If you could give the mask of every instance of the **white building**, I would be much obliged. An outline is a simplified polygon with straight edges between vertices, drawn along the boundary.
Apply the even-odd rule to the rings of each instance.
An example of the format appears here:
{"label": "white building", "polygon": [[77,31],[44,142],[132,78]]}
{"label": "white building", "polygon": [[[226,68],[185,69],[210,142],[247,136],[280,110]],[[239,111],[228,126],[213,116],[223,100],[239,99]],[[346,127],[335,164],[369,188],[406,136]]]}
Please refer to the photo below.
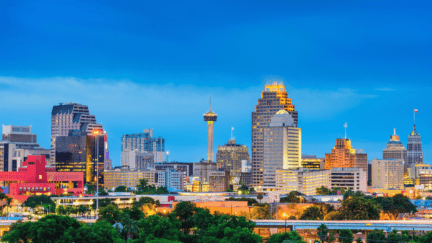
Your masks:
{"label": "white building", "polygon": [[276,171],[281,170],[293,170],[301,167],[301,129],[295,125],[294,120],[288,112],[284,110],[280,110],[272,117],[269,126],[264,128],[264,148],[263,171],[263,190],[273,190],[276,186]]}
{"label": "white building", "polygon": [[155,167],[154,164],[154,155],[151,153],[145,152],[141,152],[134,150],[132,151],[125,151],[121,152],[121,166],[123,167],[127,167],[132,170],[138,169],[139,170],[143,170],[152,169]]}
{"label": "white building", "polygon": [[358,191],[367,192],[367,175],[365,171],[361,168],[353,167],[346,168],[332,168],[330,176],[330,189],[337,188],[346,190],[350,189],[355,192]]}
{"label": "white building", "polygon": [[297,191],[306,195],[316,195],[316,188],[323,187],[330,187],[330,183],[329,179],[330,177],[330,170],[311,170],[304,168],[300,168],[296,170],[278,170],[276,174],[276,184],[275,191],[276,191],[282,194],[286,194],[292,191]]}
{"label": "white building", "polygon": [[397,189],[404,189],[404,159],[389,159],[383,160],[375,159],[371,161],[372,171],[372,188],[379,188],[390,189],[388,188]]}

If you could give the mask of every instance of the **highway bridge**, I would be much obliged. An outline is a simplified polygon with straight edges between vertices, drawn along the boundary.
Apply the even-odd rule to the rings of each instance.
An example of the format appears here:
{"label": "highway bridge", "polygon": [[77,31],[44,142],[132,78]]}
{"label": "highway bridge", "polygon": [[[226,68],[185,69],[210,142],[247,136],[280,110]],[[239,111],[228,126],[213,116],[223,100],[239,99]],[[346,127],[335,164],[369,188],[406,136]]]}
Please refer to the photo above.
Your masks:
{"label": "highway bridge", "polygon": [[377,229],[382,230],[389,232],[393,230],[426,231],[432,231],[432,220],[408,220],[394,221],[376,220],[354,221],[350,220],[344,221],[333,221],[311,220],[253,220],[256,224],[256,228],[285,228],[285,226],[291,230],[304,229],[317,229],[321,224],[325,224],[329,229],[343,229],[360,230],[369,231]]}

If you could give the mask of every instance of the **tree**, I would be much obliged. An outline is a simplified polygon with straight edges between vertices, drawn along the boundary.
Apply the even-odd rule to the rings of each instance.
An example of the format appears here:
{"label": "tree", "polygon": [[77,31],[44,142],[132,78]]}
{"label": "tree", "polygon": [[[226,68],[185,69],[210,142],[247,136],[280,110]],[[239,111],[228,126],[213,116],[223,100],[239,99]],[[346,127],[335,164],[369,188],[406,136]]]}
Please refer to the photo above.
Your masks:
{"label": "tree", "polygon": [[146,204],[153,204],[157,206],[160,206],[160,204],[159,200],[154,200],[153,198],[149,197],[143,197],[139,198],[139,200],[134,202],[133,205],[134,206],[139,208],[140,207],[141,207]]}
{"label": "tree", "polygon": [[237,190],[239,194],[246,195],[250,194],[252,192],[248,189],[250,188],[246,185],[244,184]]}
{"label": "tree", "polygon": [[359,237],[354,241],[357,243],[363,243],[363,241],[361,237]]}
{"label": "tree", "polygon": [[342,219],[351,220],[374,220],[380,218],[380,210],[376,204],[373,200],[366,199],[359,197],[351,197],[344,200],[339,210]]}
{"label": "tree", "polygon": [[281,243],[285,241],[291,242],[294,243],[305,243],[305,242],[301,236],[295,231],[290,231],[292,232],[287,232],[278,234],[274,234],[270,236],[270,238],[265,242],[268,243]]}
{"label": "tree", "polygon": [[419,238],[419,243],[428,243],[432,242],[432,232],[429,232],[423,236]]}
{"label": "tree", "polygon": [[332,243],[336,241],[336,238],[335,233],[331,232],[330,232],[327,238],[326,239],[326,240],[328,243]]}
{"label": "tree", "polygon": [[40,206],[45,205],[45,204],[50,205],[51,208],[55,208],[55,205],[54,201],[48,196],[44,195],[35,196],[37,195],[32,195],[25,200],[27,201],[24,201],[23,206],[33,208],[33,209]]}
{"label": "tree", "polygon": [[151,217],[141,219],[138,223],[140,229],[139,236],[140,240],[145,240],[145,242],[159,238],[162,238],[175,241],[179,240],[181,234],[179,230],[181,226],[180,222],[176,220],[172,220],[167,217],[163,217],[156,215],[149,216]]}
{"label": "tree", "polygon": [[398,234],[396,230],[394,230],[388,234],[387,237],[386,241],[389,243],[398,242],[400,242],[402,239],[401,235]]}
{"label": "tree", "polygon": [[254,219],[269,219],[270,215],[270,209],[269,204],[263,203],[265,204],[258,204],[254,207],[252,208],[251,213],[251,218]]}
{"label": "tree", "polygon": [[323,219],[323,215],[318,207],[314,206],[313,206],[306,208],[303,213],[300,217],[300,220],[318,220]]}
{"label": "tree", "polygon": [[99,219],[98,217],[97,221],[102,221],[104,220],[108,222],[112,225],[120,221],[121,217],[121,213],[117,206],[111,204],[107,206],[99,209],[99,215],[98,213]]}
{"label": "tree", "polygon": [[322,243],[324,243],[324,242],[328,236],[329,230],[325,224],[321,224],[317,229],[317,234],[320,239]]}
{"label": "tree", "polygon": [[48,215],[36,222],[32,222],[31,226],[28,233],[30,234],[28,236],[31,242],[47,242],[48,238],[49,240],[48,242],[60,242],[63,238],[65,231],[71,228],[76,229],[80,228],[83,225],[76,220],[70,217],[66,216],[52,215]]}
{"label": "tree", "polygon": [[99,190],[99,195],[101,196],[105,196],[109,195],[108,191],[107,193],[105,189],[101,189],[103,190]]}
{"label": "tree", "polygon": [[66,211],[64,206],[63,205],[59,205],[56,209],[57,214],[62,215],[66,215]]}
{"label": "tree", "polygon": [[[96,243],[121,243],[125,242],[121,238],[120,233],[110,224],[106,221],[100,221],[93,224],[85,224],[79,228],[71,228],[66,231],[63,238],[65,240],[59,241],[66,243],[66,242],[85,243],[89,242]],[[46,242],[55,242],[53,241],[43,241]]]}
{"label": "tree", "polygon": [[379,230],[375,230],[371,232],[367,235],[366,242],[368,243],[385,242],[386,238],[384,233],[381,231]]}
{"label": "tree", "polygon": [[260,200],[260,204],[262,199],[263,199],[263,195],[264,194],[260,193],[257,195],[257,199]]}
{"label": "tree", "polygon": [[333,212],[329,212],[324,218],[324,220],[342,220],[342,217],[340,212],[336,211],[331,211]]}
{"label": "tree", "polygon": [[300,203],[300,198],[296,195],[298,195],[298,192],[297,191],[294,191],[290,192],[287,196],[287,197],[282,198],[281,197],[280,202],[287,203]]}
{"label": "tree", "polygon": [[405,196],[401,194],[396,194],[396,195],[390,198],[391,197],[378,197],[373,200],[378,203],[382,209],[384,213],[388,214],[392,218],[390,219],[396,220],[397,219],[399,214],[404,213],[413,213],[417,212],[416,205],[412,204],[408,197]]}
{"label": "tree", "polygon": [[316,206],[318,207],[321,213],[324,217],[331,212],[335,211],[335,209],[333,205],[327,204],[317,204]]}
{"label": "tree", "polygon": [[[102,208],[107,206],[111,204],[114,205],[115,205],[110,198],[102,198],[104,199],[100,199],[99,202],[99,208]],[[96,200],[94,200],[92,206],[93,209],[96,209]]]}
{"label": "tree", "polygon": [[129,189],[125,186],[119,186],[115,188],[114,192],[127,192],[128,190]]}
{"label": "tree", "polygon": [[341,243],[352,243],[354,239],[354,237],[352,231],[348,229],[344,229],[339,231],[338,240]]}
{"label": "tree", "polygon": [[133,208],[129,208],[127,207],[123,209],[122,210],[122,216],[126,214],[133,220],[138,221],[143,218],[144,218],[144,214],[138,207],[134,206],[131,207]]}
{"label": "tree", "polygon": [[248,202],[248,206],[251,206],[258,203],[255,199],[251,198],[244,198],[246,197],[238,198],[231,197],[227,199],[224,200],[227,201],[246,201]]}
{"label": "tree", "polygon": [[125,235],[127,240],[131,239],[139,233],[139,230],[137,221],[136,221],[129,216],[129,214],[125,213],[126,214],[122,214],[121,221],[120,221],[123,227],[122,231],[122,235]]}
{"label": "tree", "polygon": [[10,230],[4,234],[4,236],[0,239],[5,242],[16,243],[21,242],[25,243],[30,242],[30,238],[29,237],[30,233],[30,229],[33,223],[31,222],[27,222],[23,223],[21,220],[21,222],[16,224],[12,224]]}
{"label": "tree", "polygon": [[198,209],[195,204],[188,201],[182,201],[175,206],[174,213],[180,221],[181,223],[181,228],[183,233],[185,234],[189,234],[190,230],[194,225],[193,218],[192,216],[196,214],[198,210]]}
{"label": "tree", "polygon": [[326,187],[322,186],[318,188],[316,188],[316,194],[319,195],[331,195],[331,190]]}

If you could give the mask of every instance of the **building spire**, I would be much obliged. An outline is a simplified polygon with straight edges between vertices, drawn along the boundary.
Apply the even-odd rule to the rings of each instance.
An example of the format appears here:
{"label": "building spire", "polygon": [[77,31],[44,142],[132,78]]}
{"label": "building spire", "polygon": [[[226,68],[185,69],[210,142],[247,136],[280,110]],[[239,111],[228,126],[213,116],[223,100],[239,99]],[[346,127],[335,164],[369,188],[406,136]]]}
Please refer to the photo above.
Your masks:
{"label": "building spire", "polygon": [[232,127],[231,130],[231,140],[234,140],[233,133],[234,127]]}
{"label": "building spire", "polygon": [[396,135],[396,128],[394,128],[394,135]]}
{"label": "building spire", "polygon": [[345,129],[345,140],[347,137],[347,128],[348,126],[346,121],[344,125]]}
{"label": "building spire", "polygon": [[211,95],[210,97],[210,113],[211,111]]}

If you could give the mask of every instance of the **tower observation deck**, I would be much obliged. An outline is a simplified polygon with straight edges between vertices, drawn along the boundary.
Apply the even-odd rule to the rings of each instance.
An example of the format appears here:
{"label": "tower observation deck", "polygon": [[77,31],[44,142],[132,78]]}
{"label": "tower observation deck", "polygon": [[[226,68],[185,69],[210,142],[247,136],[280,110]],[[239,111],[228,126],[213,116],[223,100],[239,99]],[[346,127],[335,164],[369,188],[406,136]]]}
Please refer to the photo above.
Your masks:
{"label": "tower observation deck", "polygon": [[208,123],[208,128],[207,147],[207,160],[209,163],[213,161],[213,122],[216,122],[217,120],[217,114],[211,111],[211,101],[210,103],[210,111],[204,114],[204,121]]}

